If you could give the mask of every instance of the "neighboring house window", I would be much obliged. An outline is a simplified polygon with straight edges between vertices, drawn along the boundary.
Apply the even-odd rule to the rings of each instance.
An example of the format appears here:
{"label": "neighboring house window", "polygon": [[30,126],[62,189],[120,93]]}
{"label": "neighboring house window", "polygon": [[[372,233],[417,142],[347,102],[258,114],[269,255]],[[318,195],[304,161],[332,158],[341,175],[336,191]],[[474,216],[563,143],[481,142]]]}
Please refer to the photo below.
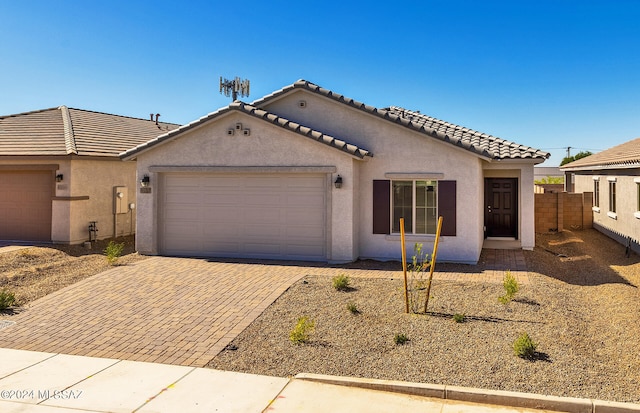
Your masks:
{"label": "neighboring house window", "polygon": [[405,222],[405,232],[411,234],[435,234],[437,223],[437,181],[426,181],[415,180],[411,181],[392,181],[392,232],[396,233],[400,233],[400,218],[404,218]]}
{"label": "neighboring house window", "polygon": [[599,202],[600,198],[600,191],[599,180],[594,180],[594,207],[599,208],[600,206]]}
{"label": "neighboring house window", "polygon": [[636,211],[640,211],[640,182],[638,182],[637,184],[636,182],[637,192],[637,202]]}
{"label": "neighboring house window", "polygon": [[456,209],[457,189],[456,181],[438,180],[373,180],[373,234],[385,234],[400,233],[399,218],[405,217],[405,231],[411,234],[422,235],[435,234],[438,216],[443,216],[442,236],[456,236]]}
{"label": "neighboring house window", "polygon": [[617,212],[616,211],[616,182],[614,181],[609,181],[609,211],[613,213]]}

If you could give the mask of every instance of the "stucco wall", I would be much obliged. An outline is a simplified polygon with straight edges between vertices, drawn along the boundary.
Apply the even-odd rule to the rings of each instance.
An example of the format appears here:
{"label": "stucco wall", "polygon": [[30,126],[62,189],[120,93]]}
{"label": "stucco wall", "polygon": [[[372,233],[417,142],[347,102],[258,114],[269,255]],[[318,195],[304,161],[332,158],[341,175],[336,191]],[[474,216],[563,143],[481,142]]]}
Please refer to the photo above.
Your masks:
{"label": "stucco wall", "polygon": [[[54,199],[52,201],[52,223],[51,240],[55,243],[76,244],[89,240],[88,229],[89,221],[98,221],[98,239],[114,237],[113,200],[113,186],[124,186],[128,188],[128,203],[136,203],[135,162],[122,162],[118,158],[106,159],[91,158],[87,159],[74,156],[66,157],[29,157],[1,161],[0,165],[59,165],[56,174],[63,174],[63,181],[55,183]],[[118,236],[132,234],[132,221],[135,217],[130,213],[118,215]]]}
{"label": "stucco wall", "polygon": [[[600,193],[599,208],[593,207],[593,223],[596,228],[602,227],[625,238],[630,236],[636,243],[640,242],[640,212],[637,208],[637,188],[640,171],[636,170],[629,170],[625,171],[611,171],[596,175],[575,175],[575,192],[594,192],[594,177],[599,177],[600,187]],[[615,179],[616,185],[616,213],[612,214],[609,210],[609,179]]]}
{"label": "stucco wall", "polygon": [[[331,182],[339,173],[343,178],[343,186],[340,190],[330,186],[327,198],[331,206],[327,214],[328,224],[327,232],[330,242],[327,260],[332,261],[350,261],[357,258],[357,247],[352,227],[357,209],[357,197],[353,196],[355,170],[361,162],[350,155],[240,112],[231,112],[184,134],[174,141],[159,146],[139,155],[137,159],[138,176],[150,175],[152,193],[138,194],[138,211],[137,250],[145,254],[158,254],[157,235],[159,176],[163,167],[179,166],[262,167],[305,167],[309,166],[324,167],[328,166],[335,167],[335,173],[331,174]],[[235,127],[236,123],[242,123],[242,128],[251,130],[249,137],[237,132],[232,137],[227,134],[228,129]]]}
{"label": "stucco wall", "polygon": [[[533,196],[533,162],[490,162],[468,151],[401,127],[372,115],[304,90],[297,90],[268,103],[265,108],[281,116],[361,147],[372,152],[374,157],[364,162],[295,134],[242,113],[233,111],[185,133],[175,140],[155,147],[138,155],[138,176],[150,175],[152,193],[139,195],[137,242],[139,252],[150,254],[158,253],[157,236],[158,184],[162,166],[334,166],[343,179],[343,189],[331,189],[328,233],[332,242],[328,259],[338,261],[358,258],[397,259],[401,256],[399,235],[373,234],[373,180],[390,179],[387,175],[393,173],[434,174],[441,180],[454,180],[457,185],[456,236],[441,237],[438,258],[444,261],[476,263],[479,258],[483,243],[484,209],[484,176],[515,177],[519,179],[519,238],[523,248],[533,248],[535,242]],[[409,236],[408,249],[410,254],[414,242],[423,242],[425,250],[431,251],[434,236]],[[238,121],[251,130],[251,136],[227,136],[227,130],[234,127]],[[299,103],[302,99],[305,103],[304,108]]]}
{"label": "stucco wall", "polygon": [[[98,239],[102,239],[133,234],[135,230],[135,210],[131,211],[127,206],[125,213],[114,215],[114,187],[126,187],[127,204],[136,203],[136,169],[135,162],[124,162],[117,159],[112,160],[74,159],[71,163],[71,173],[66,183],[70,189],[70,196],[76,197],[88,196],[89,200],[80,200],[64,201],[70,205],[71,213],[71,221],[68,226],[70,235],[69,239],[71,243],[80,243],[89,239],[88,226],[90,221],[97,221],[97,226],[99,230],[97,234]],[[114,217],[117,224],[114,234]]]}
{"label": "stucco wall", "polygon": [[[373,234],[373,180],[384,179],[386,173],[428,173],[441,174],[441,180],[455,180],[457,184],[457,233],[455,237],[441,237],[437,259],[445,261],[475,263],[480,255],[483,239],[483,218],[482,199],[483,195],[482,166],[483,161],[472,153],[412,131],[404,129],[377,117],[332,101],[326,98],[302,91],[298,91],[268,105],[269,110],[307,126],[313,127],[371,151],[374,157],[361,165],[358,181],[358,194],[360,207],[357,216],[360,228],[358,234],[360,258],[391,259],[401,259],[400,239],[398,235]],[[423,243],[423,248],[430,253],[435,236],[412,235],[407,237],[407,249],[410,256],[416,242]],[[306,108],[300,108],[298,103],[301,99],[306,102]]]}

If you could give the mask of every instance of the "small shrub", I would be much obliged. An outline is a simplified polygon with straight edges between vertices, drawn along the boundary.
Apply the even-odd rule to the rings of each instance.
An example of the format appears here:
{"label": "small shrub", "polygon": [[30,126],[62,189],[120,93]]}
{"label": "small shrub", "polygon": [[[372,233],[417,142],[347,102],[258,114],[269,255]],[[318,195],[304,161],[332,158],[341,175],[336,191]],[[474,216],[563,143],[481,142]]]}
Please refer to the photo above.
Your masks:
{"label": "small shrub", "polygon": [[405,334],[401,333],[396,333],[394,336],[394,343],[397,345],[404,345],[409,339]]}
{"label": "small shrub", "polygon": [[353,314],[359,314],[360,312],[360,311],[357,307],[355,303],[348,303],[347,305],[347,309]]}
{"label": "small shrub", "polygon": [[453,315],[453,320],[457,323],[462,323],[466,321],[466,315],[457,313]]}
{"label": "small shrub", "polygon": [[518,282],[515,277],[511,274],[508,269],[503,280],[503,286],[505,291],[504,295],[499,297],[498,299],[502,304],[506,304],[513,300],[514,296],[518,292],[519,288]]}
{"label": "small shrub", "polygon": [[519,357],[531,360],[535,357],[537,345],[530,337],[527,332],[523,332],[513,343],[513,347],[515,354]]}
{"label": "small shrub", "polygon": [[297,345],[306,343],[309,341],[310,335],[313,331],[315,326],[315,322],[313,320],[309,320],[307,316],[303,316],[298,319],[296,324],[289,334],[289,338],[292,343]]}
{"label": "small shrub", "polygon": [[116,262],[121,255],[124,248],[124,243],[115,243],[112,239],[107,246],[104,251],[108,261],[110,265],[115,265]]}
{"label": "small shrub", "polygon": [[341,291],[346,291],[349,289],[350,281],[349,277],[344,274],[341,274],[333,278],[333,286],[336,290]]}
{"label": "small shrub", "polygon": [[5,289],[1,289],[3,290],[0,290],[0,310],[6,309],[6,308],[10,307],[15,304],[15,295],[11,292]]}

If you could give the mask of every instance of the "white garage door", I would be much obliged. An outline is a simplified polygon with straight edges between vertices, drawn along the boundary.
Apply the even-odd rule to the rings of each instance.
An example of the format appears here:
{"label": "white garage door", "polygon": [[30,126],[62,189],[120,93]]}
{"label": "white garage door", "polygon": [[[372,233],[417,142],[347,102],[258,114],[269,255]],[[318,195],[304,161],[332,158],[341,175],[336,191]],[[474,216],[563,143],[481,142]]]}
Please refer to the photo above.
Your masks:
{"label": "white garage door", "polygon": [[262,174],[258,175],[224,174],[168,173],[163,175],[162,189],[159,199],[159,248],[161,253],[168,255],[313,260],[326,260],[326,177],[322,175],[298,174]]}

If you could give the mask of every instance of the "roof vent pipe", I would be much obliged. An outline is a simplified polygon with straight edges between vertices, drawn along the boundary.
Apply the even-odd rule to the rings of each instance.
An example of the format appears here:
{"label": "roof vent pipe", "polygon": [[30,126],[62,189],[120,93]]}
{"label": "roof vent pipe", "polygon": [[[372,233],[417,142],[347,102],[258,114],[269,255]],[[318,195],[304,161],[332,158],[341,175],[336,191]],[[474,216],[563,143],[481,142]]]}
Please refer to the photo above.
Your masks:
{"label": "roof vent pipe", "polygon": [[156,113],[155,118],[155,122],[157,126],[158,124],[158,120],[159,116],[162,116],[158,113]]}
{"label": "roof vent pipe", "polygon": [[153,121],[154,119],[154,115],[152,112],[150,115],[150,120]]}

